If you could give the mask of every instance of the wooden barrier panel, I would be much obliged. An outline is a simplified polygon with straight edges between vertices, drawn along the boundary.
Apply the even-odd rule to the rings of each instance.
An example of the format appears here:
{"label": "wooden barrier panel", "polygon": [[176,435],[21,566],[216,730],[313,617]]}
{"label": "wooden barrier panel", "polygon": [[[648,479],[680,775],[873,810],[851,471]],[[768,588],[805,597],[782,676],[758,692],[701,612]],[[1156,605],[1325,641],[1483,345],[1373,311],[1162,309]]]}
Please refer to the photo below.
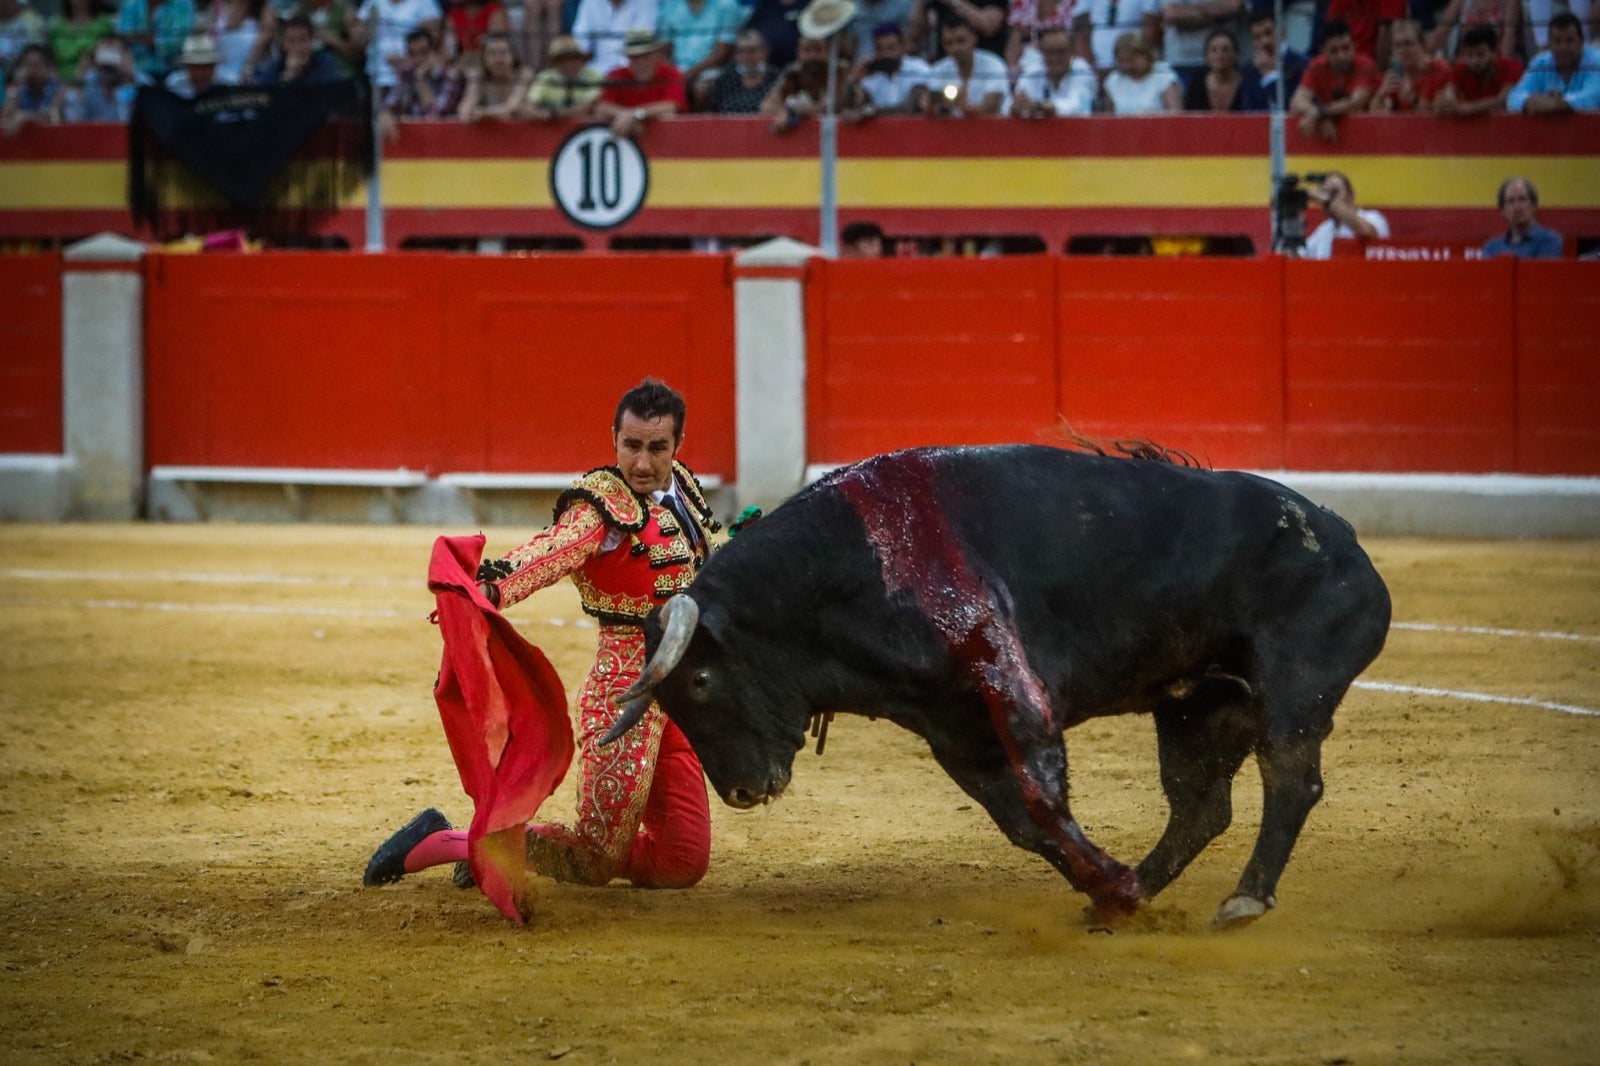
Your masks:
{"label": "wooden barrier panel", "polygon": [[0,356],[0,453],[60,454],[62,450],[62,333],[61,256],[57,253],[28,256],[0,256]]}
{"label": "wooden barrier panel", "polygon": [[1037,440],[1057,432],[1054,260],[1043,256],[972,260],[814,260],[807,291],[808,375],[808,462],[837,464],[910,444],[963,444]]}
{"label": "wooden barrier panel", "polygon": [[1247,260],[1066,259],[1058,261],[1060,412],[1079,432],[1096,437],[1146,437],[1167,446],[1184,449],[1212,466],[1276,469],[1283,464],[1282,262],[1275,258]]}
{"label": "wooden barrier panel", "polygon": [[1600,264],[1527,261],[1517,263],[1515,302],[1516,422],[1516,469],[1524,473],[1600,475]]}
{"label": "wooden barrier panel", "polygon": [[147,266],[148,461],[152,464],[496,472],[582,471],[607,459],[615,398],[649,373],[680,387],[698,417],[690,423],[683,457],[702,472],[730,478],[735,468],[732,416],[733,387],[732,297],[726,258],[697,256],[582,261],[573,257],[485,258],[432,255],[346,256],[271,254],[255,256],[153,256]]}
{"label": "wooden barrier panel", "polygon": [[1338,260],[1285,263],[1284,309],[1286,373],[1285,466],[1301,470],[1486,472],[1514,470],[1513,321],[1513,260],[1408,263]]}

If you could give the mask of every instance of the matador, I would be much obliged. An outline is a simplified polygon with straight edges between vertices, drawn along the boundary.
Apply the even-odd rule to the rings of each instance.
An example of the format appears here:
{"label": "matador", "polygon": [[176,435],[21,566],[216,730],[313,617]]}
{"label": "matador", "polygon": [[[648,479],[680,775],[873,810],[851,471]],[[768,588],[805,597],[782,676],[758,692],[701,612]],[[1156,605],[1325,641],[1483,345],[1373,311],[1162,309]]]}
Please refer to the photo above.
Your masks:
{"label": "matador", "polygon": [[[554,524],[499,560],[485,561],[476,576],[486,597],[503,610],[570,575],[578,589],[583,609],[600,623],[597,654],[579,693],[577,735],[580,764],[576,823],[529,825],[526,854],[533,870],[557,880],[600,885],[620,876],[641,887],[680,888],[698,883],[709,865],[710,814],[702,768],[682,733],[653,707],[639,727],[603,749],[599,742],[621,711],[612,701],[638,678],[644,664],[643,621],[651,609],[687,587],[706,558],[719,526],[692,471],[675,459],[682,442],[685,405],[681,396],[663,383],[648,379],[621,397],[613,424],[617,465],[590,471],[557,499]],[[457,861],[457,883],[466,882],[467,833],[451,827],[444,814],[430,807],[398,831],[376,850],[363,877],[366,885],[385,884],[430,866]]]}

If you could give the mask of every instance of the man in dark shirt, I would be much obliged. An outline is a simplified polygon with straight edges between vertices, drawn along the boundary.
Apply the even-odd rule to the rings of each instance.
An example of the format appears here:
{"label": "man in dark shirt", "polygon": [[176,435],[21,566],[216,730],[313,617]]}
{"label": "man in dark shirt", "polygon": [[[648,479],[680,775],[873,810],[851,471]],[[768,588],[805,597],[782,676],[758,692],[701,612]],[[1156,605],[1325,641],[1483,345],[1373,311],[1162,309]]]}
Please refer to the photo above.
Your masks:
{"label": "man in dark shirt", "polygon": [[807,5],[808,0],[756,0],[744,28],[759,30],[769,50],[769,62],[780,70],[794,62],[800,36],[798,21],[801,13]]}
{"label": "man in dark shirt", "polygon": [[1007,37],[1006,15],[1008,7],[1007,0],[914,0],[910,22],[913,42],[921,44],[923,54],[930,63],[943,58],[942,29],[949,24],[964,24],[970,26],[978,36],[977,47],[998,55],[1004,55]]}
{"label": "man in dark shirt", "polygon": [[1483,246],[1484,258],[1507,255],[1523,258],[1560,258],[1563,252],[1563,240],[1560,234],[1537,223],[1536,216],[1538,197],[1536,189],[1527,178],[1513,177],[1503,182],[1497,194],[1497,203],[1509,229],[1504,234],[1493,238]]}

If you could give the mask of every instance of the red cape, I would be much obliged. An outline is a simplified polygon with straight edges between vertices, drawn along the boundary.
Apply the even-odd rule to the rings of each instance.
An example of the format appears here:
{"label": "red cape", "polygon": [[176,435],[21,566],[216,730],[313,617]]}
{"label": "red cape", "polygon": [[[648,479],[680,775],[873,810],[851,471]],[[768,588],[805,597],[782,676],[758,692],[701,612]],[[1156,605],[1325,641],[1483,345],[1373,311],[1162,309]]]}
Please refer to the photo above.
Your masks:
{"label": "red cape", "polygon": [[524,923],[531,914],[533,894],[526,874],[524,829],[545,799],[559,786],[574,756],[574,743],[562,681],[542,652],[519,634],[478,589],[475,575],[486,537],[437,538],[429,565],[429,587],[436,597],[436,617],[444,644],[443,660],[434,695],[463,787],[475,804],[468,836],[470,868],[482,892],[509,918]]}

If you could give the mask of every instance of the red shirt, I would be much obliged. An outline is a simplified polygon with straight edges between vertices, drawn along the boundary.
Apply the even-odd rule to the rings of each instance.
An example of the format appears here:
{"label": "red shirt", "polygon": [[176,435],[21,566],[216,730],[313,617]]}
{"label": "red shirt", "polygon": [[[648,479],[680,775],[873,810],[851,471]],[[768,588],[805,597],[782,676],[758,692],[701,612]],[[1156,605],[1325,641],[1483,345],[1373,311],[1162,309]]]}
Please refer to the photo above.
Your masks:
{"label": "red shirt", "polygon": [[461,53],[479,51],[482,36],[487,32],[490,19],[497,13],[503,11],[500,4],[491,0],[479,8],[477,12],[468,11],[464,4],[451,7],[447,16]]}
{"label": "red shirt", "polygon": [[1404,85],[1400,91],[1382,94],[1390,101],[1394,112],[1407,112],[1431,103],[1441,90],[1452,81],[1454,71],[1447,62],[1438,58],[1431,58],[1427,69],[1421,76],[1412,80],[1412,90],[1415,94],[1415,100],[1408,99],[1404,93]]}
{"label": "red shirt", "polygon": [[1452,81],[1457,99],[1463,102],[1472,102],[1497,97],[1503,89],[1516,84],[1523,72],[1523,64],[1516,59],[1504,56],[1497,56],[1493,70],[1487,80],[1480,80],[1462,61],[1456,64],[1452,73]]}
{"label": "red shirt", "polygon": [[1330,0],[1324,20],[1342,19],[1350,25],[1356,51],[1370,59],[1375,59],[1379,31],[1383,23],[1408,17],[1407,0]]}
{"label": "red shirt", "polygon": [[623,107],[640,107],[663,101],[672,101],[679,111],[688,111],[688,103],[684,77],[681,71],[672,64],[660,62],[650,80],[642,84],[636,82],[629,65],[619,66],[607,74],[601,94],[601,100]]}
{"label": "red shirt", "polygon": [[1374,62],[1367,56],[1357,53],[1348,75],[1339,75],[1329,64],[1324,57],[1318,56],[1308,65],[1300,83],[1301,87],[1307,88],[1321,106],[1327,106],[1347,98],[1359,89],[1376,90],[1381,80]]}

